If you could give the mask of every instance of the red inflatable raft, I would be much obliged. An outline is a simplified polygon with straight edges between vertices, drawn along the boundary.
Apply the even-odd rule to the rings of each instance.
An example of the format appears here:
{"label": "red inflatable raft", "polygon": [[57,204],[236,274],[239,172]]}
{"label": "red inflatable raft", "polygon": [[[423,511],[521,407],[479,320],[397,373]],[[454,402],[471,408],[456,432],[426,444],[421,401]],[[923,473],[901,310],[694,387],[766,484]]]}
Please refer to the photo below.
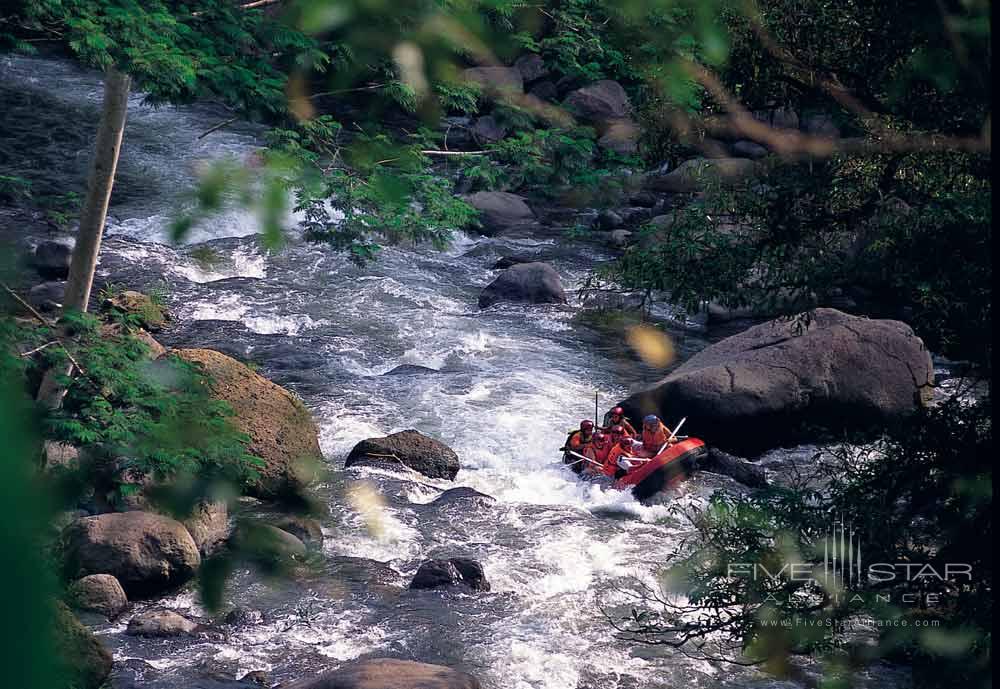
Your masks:
{"label": "red inflatable raft", "polygon": [[[707,455],[707,448],[702,440],[695,438],[686,438],[668,447],[653,458],[645,459],[634,457],[625,458],[633,468],[627,469],[623,475],[620,468],[616,473],[613,467],[605,467],[602,475],[614,473],[616,477],[612,487],[619,490],[631,489],[635,497],[640,500],[646,500],[662,490],[687,478],[695,468],[699,459]],[[563,460],[576,473],[583,473],[583,457],[575,453],[567,452]]]}
{"label": "red inflatable raft", "polygon": [[613,487],[620,490],[631,488],[636,498],[640,500],[647,499],[658,492],[687,478],[692,472],[698,460],[708,453],[704,442],[697,438],[688,438],[670,446],[653,458],[646,460],[635,458],[628,459],[633,468],[615,481]]}

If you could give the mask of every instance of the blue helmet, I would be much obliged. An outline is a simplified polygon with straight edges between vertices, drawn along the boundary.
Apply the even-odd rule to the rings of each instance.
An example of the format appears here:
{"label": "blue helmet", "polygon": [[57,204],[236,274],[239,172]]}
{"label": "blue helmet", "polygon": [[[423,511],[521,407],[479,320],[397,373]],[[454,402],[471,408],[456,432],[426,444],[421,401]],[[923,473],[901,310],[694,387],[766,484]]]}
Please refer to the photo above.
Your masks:
{"label": "blue helmet", "polygon": [[659,422],[658,416],[651,414],[644,417],[643,421],[644,425],[646,424],[651,425]]}

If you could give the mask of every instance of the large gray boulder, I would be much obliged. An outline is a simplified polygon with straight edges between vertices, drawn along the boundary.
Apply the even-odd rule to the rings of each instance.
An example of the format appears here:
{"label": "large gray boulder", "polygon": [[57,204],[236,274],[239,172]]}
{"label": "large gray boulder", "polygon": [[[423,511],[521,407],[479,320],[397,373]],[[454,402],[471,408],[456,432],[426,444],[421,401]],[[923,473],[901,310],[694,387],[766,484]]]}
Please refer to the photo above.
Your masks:
{"label": "large gray boulder", "polygon": [[686,416],[688,420],[683,432],[702,438],[710,444],[740,455],[754,455],[792,439],[802,439],[805,428],[862,429],[903,417],[928,402],[934,375],[929,352],[907,324],[892,320],[873,320],[852,316],[833,309],[823,308],[811,311],[811,318],[779,319],[758,325],[706,348],[648,390],[634,394],[621,403],[630,418],[640,418],[653,412],[671,424]]}
{"label": "large gray boulder", "polygon": [[529,225],[535,222],[535,214],[525,201],[523,197],[509,192],[491,191],[482,191],[460,197],[479,211],[479,219],[482,233],[489,236],[496,235],[513,228]]}
{"label": "large gray boulder", "polygon": [[183,522],[193,539],[200,552],[204,556],[210,555],[228,539],[231,531],[227,505],[223,500],[213,502],[201,502],[195,506],[192,512]]}
{"label": "large gray boulder", "polygon": [[673,193],[687,193],[703,191],[713,185],[734,186],[752,177],[757,169],[754,161],[746,158],[698,158],[685,161],[671,172],[661,175],[652,175],[646,179],[646,186],[655,191]]}
{"label": "large gray boulder", "polygon": [[73,522],[63,532],[62,541],[66,567],[70,576],[76,578],[94,574],[110,574],[116,577],[129,597],[154,595],[170,588],[184,583],[192,577],[201,563],[198,547],[184,524],[165,516],[139,511],[131,511],[86,517]]}
{"label": "large gray boulder", "polygon": [[432,478],[454,479],[460,468],[458,455],[444,443],[424,435],[415,430],[411,429],[378,438],[370,438],[361,441],[352,449],[345,461],[345,468],[357,465],[366,466],[376,466],[398,470],[405,467]]}
{"label": "large gray boulder", "polygon": [[370,659],[350,663],[317,676],[292,682],[282,689],[481,689],[481,685],[474,676],[442,666],[397,659]]}
{"label": "large gray boulder", "polygon": [[546,303],[566,303],[567,299],[558,274],[549,264],[540,262],[516,264],[505,270],[481,292],[478,302],[479,308],[486,308],[500,301],[523,302],[539,304]]}

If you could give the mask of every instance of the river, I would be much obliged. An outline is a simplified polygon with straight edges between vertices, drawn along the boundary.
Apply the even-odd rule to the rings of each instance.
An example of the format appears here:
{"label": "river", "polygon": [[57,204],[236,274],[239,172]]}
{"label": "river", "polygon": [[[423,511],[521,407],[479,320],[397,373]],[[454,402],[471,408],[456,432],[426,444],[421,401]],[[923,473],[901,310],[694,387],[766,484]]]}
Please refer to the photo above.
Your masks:
{"label": "river", "polygon": [[[229,155],[245,161],[258,146],[259,130],[240,124],[197,138],[228,115],[213,106],[153,108],[133,96],[98,279],[161,292],[178,321],[161,338],[167,345],[211,347],[256,363],[262,373],[299,394],[318,420],[327,472],[317,494],[327,509],[321,518],[326,539],[318,574],[299,581],[269,581],[240,569],[228,586],[227,603],[261,611],[262,618],[201,639],[141,640],[123,634],[129,616],[95,628],[115,652],[115,687],[219,687],[251,670],[267,670],[273,683],[301,677],[349,659],[390,655],[455,666],[477,675],[486,689],[641,689],[790,686],[746,669],[694,659],[673,650],[615,642],[600,607],[616,600],[608,585],[633,575],[649,582],[689,529],[680,511],[703,504],[714,490],[739,488],[727,478],[703,473],[676,489],[662,505],[642,506],[629,495],[581,482],[557,463],[565,432],[593,413],[594,393],[605,407],[650,375],[618,342],[595,344],[595,332],[576,324],[577,299],[564,306],[501,305],[480,312],[477,293],[496,275],[489,267],[503,254],[531,254],[552,262],[569,290],[580,285],[591,264],[609,257],[599,246],[556,241],[553,233],[513,241],[458,234],[449,249],[388,248],[373,265],[360,268],[326,247],[299,240],[292,221],[286,246],[273,254],[261,249],[252,212],[231,210],[195,229],[180,246],[169,244],[166,227],[189,193],[198,164]],[[81,188],[101,94],[99,76],[52,59],[3,58],[0,73],[7,113],[0,120],[7,135],[31,151],[22,158],[8,149],[8,161],[45,170],[53,191]],[[342,459],[358,440],[410,428],[438,437],[459,453],[463,467],[454,483],[370,470],[344,472]],[[481,560],[493,589],[482,595],[405,590],[405,586],[423,558],[460,555]],[[359,480],[369,483],[385,500],[377,530],[351,506],[344,493]],[[431,503],[443,490],[464,485],[496,498],[496,503]],[[193,588],[156,603],[207,620]],[[708,341],[693,322],[674,331],[682,356]],[[441,372],[400,376],[382,375],[400,364],[419,364]]]}

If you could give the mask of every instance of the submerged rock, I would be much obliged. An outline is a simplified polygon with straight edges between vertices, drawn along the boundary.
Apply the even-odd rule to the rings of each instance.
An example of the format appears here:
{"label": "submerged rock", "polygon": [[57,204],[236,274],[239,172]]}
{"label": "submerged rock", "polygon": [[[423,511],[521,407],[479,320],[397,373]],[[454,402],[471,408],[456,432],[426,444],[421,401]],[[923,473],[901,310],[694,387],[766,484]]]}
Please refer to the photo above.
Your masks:
{"label": "submerged rock", "polygon": [[479,681],[471,675],[442,666],[397,659],[370,659],[346,664],[335,670],[284,685],[281,689],[482,689]]}
{"label": "submerged rock", "polygon": [[538,262],[516,264],[502,273],[480,293],[478,302],[479,308],[486,308],[500,301],[523,302],[539,304],[548,303],[566,303],[567,299],[558,274],[549,264]]}
{"label": "submerged rock", "polygon": [[252,491],[260,497],[275,498],[297,495],[315,476],[316,467],[322,459],[316,424],[306,406],[289,391],[261,376],[245,365],[221,353],[207,349],[180,349],[175,352],[185,360],[199,365],[211,380],[210,386],[213,396],[228,403],[234,410],[233,422],[240,431],[250,436],[249,452],[264,460],[265,466],[259,468],[260,477]]}
{"label": "submerged rock", "polygon": [[440,373],[439,369],[436,369],[420,365],[410,364],[402,364],[381,375],[388,376],[407,375],[430,374]]}
{"label": "submerged rock", "polygon": [[191,578],[202,561],[196,544],[184,524],[165,516],[139,511],[119,512],[82,518],[69,525],[63,533],[62,541],[67,570],[71,576],[81,577],[93,574],[110,574],[116,577],[129,596],[147,596],[156,594],[183,583]]}
{"label": "submerged rock", "polygon": [[469,487],[463,486],[444,491],[428,504],[437,506],[441,506],[468,503],[491,504],[496,502],[495,498]]}
{"label": "submerged rock", "polygon": [[345,462],[345,468],[358,465],[365,466],[378,466],[396,470],[406,467],[432,478],[454,479],[460,468],[458,455],[444,443],[424,435],[417,431],[410,429],[379,438],[369,438],[358,443],[350,452]]}
{"label": "submerged rock", "polygon": [[884,424],[915,411],[929,400],[934,374],[929,352],[907,324],[892,320],[870,320],[823,307],[793,319],[772,320],[721,341],[701,351],[649,390],[632,395],[622,403],[631,419],[655,412],[669,424],[684,416],[688,418],[684,431],[726,451],[751,456],[793,439],[802,439],[804,427],[813,426],[836,430]]}
{"label": "submerged rock", "polygon": [[529,256],[519,255],[511,255],[507,256],[502,256],[493,264],[492,269],[497,270],[501,270],[506,269],[518,264],[536,262],[535,258]]}
{"label": "submerged rock", "polygon": [[751,488],[763,488],[769,485],[765,470],[761,467],[744,459],[729,454],[717,448],[710,448],[707,458],[701,463],[700,468],[710,472],[728,476],[738,482]]}
{"label": "submerged rock", "polygon": [[66,685],[78,689],[98,689],[103,686],[111,672],[114,663],[112,655],[99,639],[76,618],[66,605],[56,602],[53,628],[57,663],[65,674]]}
{"label": "submerged rock", "polygon": [[230,537],[233,548],[247,558],[266,565],[285,563],[305,558],[308,550],[304,542],[295,535],[273,525],[254,521],[243,521]]}
{"label": "submerged rock", "polygon": [[473,591],[490,591],[490,586],[481,563],[475,560],[467,558],[430,559],[422,563],[410,584],[409,589],[427,589],[446,588],[454,586],[464,586]]}
{"label": "submerged rock", "polygon": [[114,619],[124,611],[128,605],[128,600],[125,592],[118,580],[114,576],[107,574],[92,574],[77,580],[70,585],[68,591],[68,596],[71,606],[79,610],[98,613],[110,620]]}
{"label": "submerged rock", "polygon": [[155,610],[144,612],[132,618],[129,622],[125,633],[132,636],[155,637],[167,637],[186,636],[195,634],[199,627],[197,623],[191,621],[175,612],[167,610]]}

